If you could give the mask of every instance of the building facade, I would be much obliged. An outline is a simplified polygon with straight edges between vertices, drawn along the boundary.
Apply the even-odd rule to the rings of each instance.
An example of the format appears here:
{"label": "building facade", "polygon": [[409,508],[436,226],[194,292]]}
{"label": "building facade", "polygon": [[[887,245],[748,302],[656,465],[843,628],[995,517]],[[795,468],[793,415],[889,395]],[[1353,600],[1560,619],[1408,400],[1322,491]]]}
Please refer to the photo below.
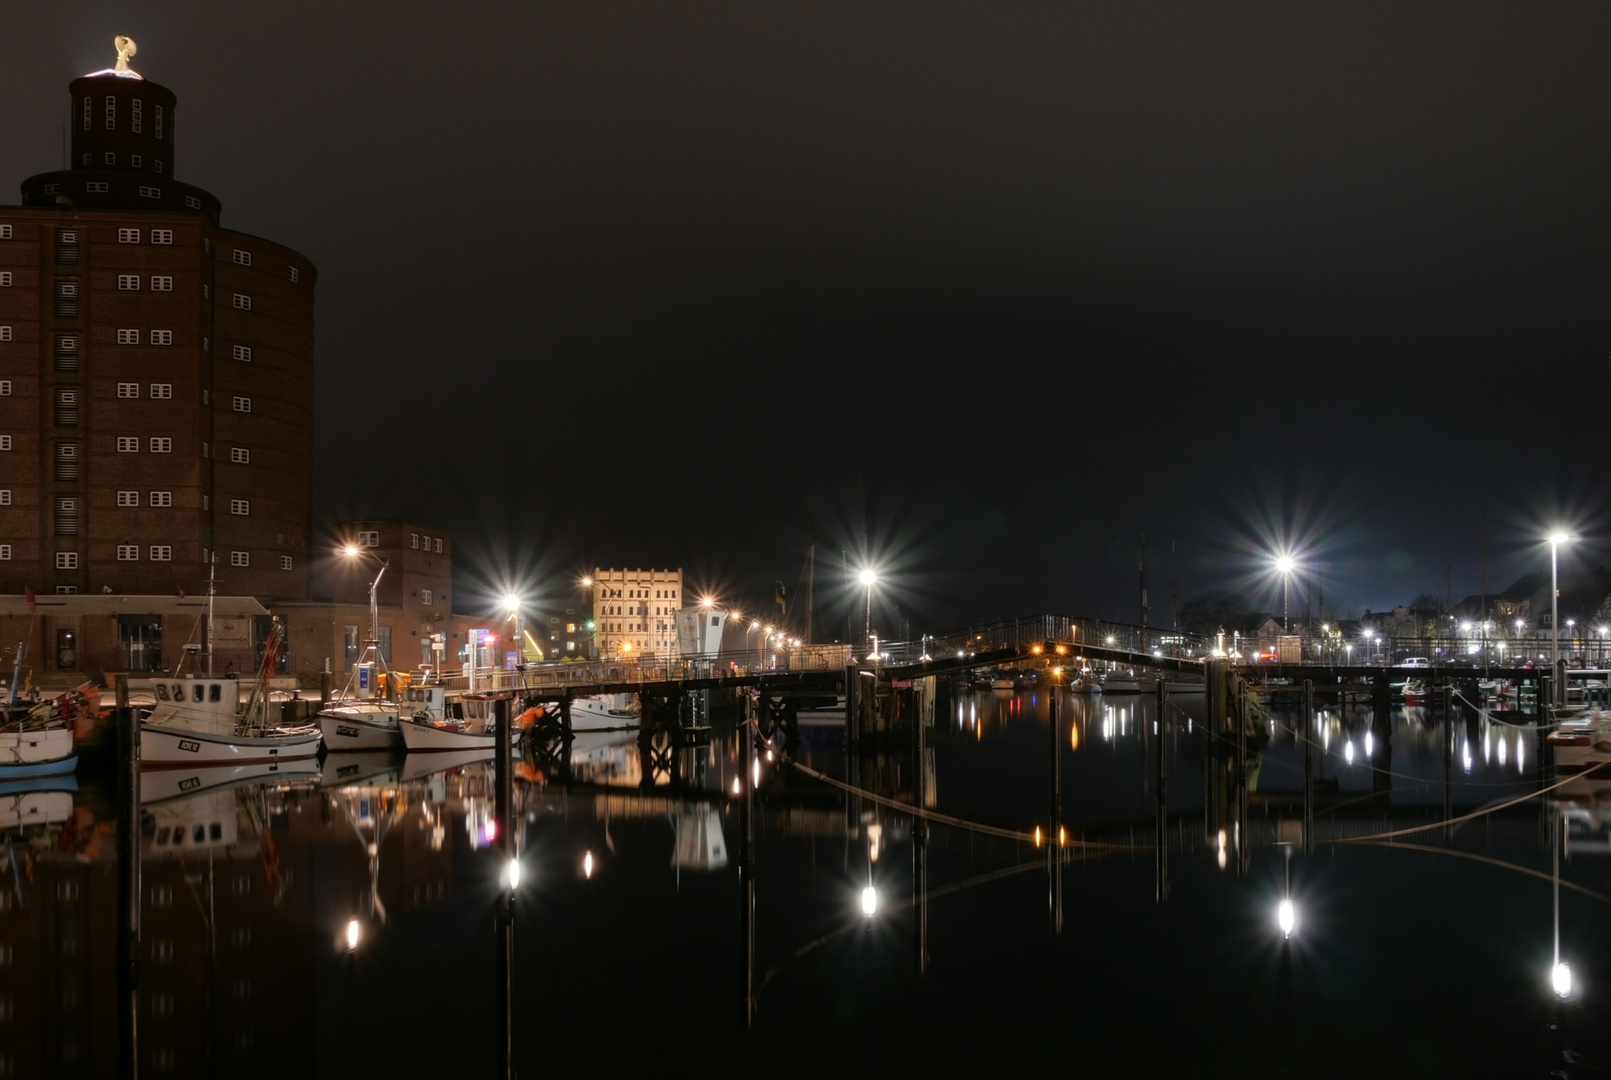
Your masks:
{"label": "building facade", "polygon": [[266,599],[308,596],[312,484],[314,266],[284,245],[220,227],[218,199],[175,179],[175,95],[131,72],[108,71],[74,80],[70,86],[71,167],[25,179],[20,206],[0,207],[0,593],[205,594],[211,569],[219,592]]}
{"label": "building facade", "polygon": [[683,603],[683,571],[679,570],[631,569],[596,569],[592,575],[593,615],[598,656],[611,659],[636,655],[670,657],[677,655],[676,613]]}

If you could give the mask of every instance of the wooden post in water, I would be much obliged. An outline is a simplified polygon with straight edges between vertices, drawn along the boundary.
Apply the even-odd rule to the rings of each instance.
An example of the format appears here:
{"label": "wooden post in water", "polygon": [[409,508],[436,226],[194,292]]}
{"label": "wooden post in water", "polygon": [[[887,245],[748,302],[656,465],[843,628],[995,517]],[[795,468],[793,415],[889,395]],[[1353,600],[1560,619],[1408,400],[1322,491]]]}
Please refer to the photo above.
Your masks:
{"label": "wooden post in water", "polygon": [[1312,761],[1312,737],[1315,727],[1313,684],[1312,679],[1305,679],[1303,685],[1303,708],[1302,721],[1299,727],[1299,737],[1303,740],[1304,762],[1303,840],[1304,852],[1312,852],[1314,817]]}
{"label": "wooden post in water", "polygon": [[[861,737],[860,726],[861,705],[859,692],[860,688],[859,666],[853,663],[845,668],[845,718],[844,755],[846,781],[853,789],[859,787],[859,770]],[[860,825],[860,802],[858,794],[846,793],[846,819],[845,824],[847,837],[855,833]]]}
{"label": "wooden post in water", "polygon": [[1049,830],[1047,838],[1047,862],[1049,878],[1049,909],[1052,932],[1060,936],[1062,924],[1062,905],[1061,872],[1062,868],[1061,785],[1061,744],[1059,722],[1059,685],[1054,675],[1049,696],[1049,759],[1050,777]]}
{"label": "wooden post in water", "polygon": [[513,899],[515,882],[512,865],[517,853],[511,829],[512,779],[511,701],[505,697],[493,701],[495,731],[494,812],[497,829],[496,849],[499,861],[499,885],[495,907],[496,955],[495,973],[499,1076],[513,1078],[512,1038]]}
{"label": "wooden post in water", "polygon": [[[926,847],[928,836],[927,820],[923,815],[926,808],[926,719],[929,710],[926,706],[914,709],[911,719],[913,759],[912,763],[914,816],[912,826],[914,933],[916,970],[920,976],[926,974],[928,956],[927,943],[927,909]],[[923,679],[924,693],[932,694],[933,679]]]}
{"label": "wooden post in water", "polygon": [[1166,837],[1167,831],[1167,798],[1166,713],[1168,706],[1167,685],[1164,676],[1159,676],[1157,683],[1157,698],[1155,752],[1156,830],[1155,840],[1156,856],[1156,900],[1160,903],[1167,899],[1168,893]]}
{"label": "wooden post in water", "polygon": [[1248,768],[1249,702],[1246,678],[1238,677],[1235,683],[1235,721],[1237,732],[1236,809],[1236,832],[1235,845],[1238,876],[1244,876],[1247,866]]}
{"label": "wooden post in water", "polygon": [[115,674],[116,707],[114,713],[118,752],[117,815],[118,902],[117,956],[117,986],[119,998],[119,1077],[130,1080],[138,1075],[139,1047],[139,950],[141,938],[140,763],[139,723],[128,703],[127,673]]}
{"label": "wooden post in water", "polygon": [[327,670],[320,675],[320,709],[328,708],[333,695],[333,674]]}
{"label": "wooden post in water", "polygon": [[755,700],[754,711],[747,720],[741,720],[738,737],[741,741],[741,753],[737,756],[743,772],[741,784],[743,794],[739,804],[740,816],[741,851],[739,860],[740,880],[742,977],[744,1023],[747,1028],[752,1026],[754,1009],[755,887],[754,793],[755,761],[754,733],[758,728],[758,711],[766,690],[763,684],[757,687],[762,697]]}

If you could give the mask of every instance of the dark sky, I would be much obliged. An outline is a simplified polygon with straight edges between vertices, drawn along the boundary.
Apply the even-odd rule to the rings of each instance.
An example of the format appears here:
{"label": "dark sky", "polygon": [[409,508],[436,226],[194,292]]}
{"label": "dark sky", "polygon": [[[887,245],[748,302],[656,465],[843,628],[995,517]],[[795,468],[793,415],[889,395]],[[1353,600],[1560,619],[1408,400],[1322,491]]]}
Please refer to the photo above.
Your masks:
{"label": "dark sky", "polygon": [[523,574],[538,593],[559,591],[587,565],[671,565],[740,606],[800,576],[809,522],[822,560],[819,607],[842,592],[829,568],[868,545],[888,579],[880,598],[920,628],[1042,610],[1135,619],[1138,535],[1147,534],[1155,624],[1168,621],[1168,541],[1178,541],[1181,595],[1224,584],[1270,590],[1266,553],[1284,541],[1324,571],[1327,606],[1384,608],[1422,591],[1477,592],[1480,514],[1488,515],[1491,583],[1548,565],[1535,537],[1557,520],[1583,533],[1567,565],[1605,563],[1607,460],[1611,10],[1600,4],[910,3],[234,4],[162,2],[24,6],[7,12],[0,80],[0,192],[58,163],[69,79],[110,64],[115,33],[139,41],[135,68],[179,94],[177,175],[222,197],[225,225],[295,246],[319,266],[317,499],[320,517],[395,516],[454,531],[465,587]]}

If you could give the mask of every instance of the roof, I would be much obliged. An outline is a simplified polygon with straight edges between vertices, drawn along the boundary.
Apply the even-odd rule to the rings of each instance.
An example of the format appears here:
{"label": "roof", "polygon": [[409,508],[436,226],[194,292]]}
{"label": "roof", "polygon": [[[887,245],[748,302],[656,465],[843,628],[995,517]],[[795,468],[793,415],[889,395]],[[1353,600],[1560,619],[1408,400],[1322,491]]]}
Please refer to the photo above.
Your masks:
{"label": "roof", "polygon": [[[34,604],[38,614],[67,616],[90,615],[155,615],[178,614],[199,616],[207,614],[209,599],[205,596],[93,594],[56,595],[38,595]],[[216,618],[234,618],[269,615],[268,611],[255,597],[215,596],[211,601]],[[0,615],[23,616],[31,614],[25,595],[0,595]]]}

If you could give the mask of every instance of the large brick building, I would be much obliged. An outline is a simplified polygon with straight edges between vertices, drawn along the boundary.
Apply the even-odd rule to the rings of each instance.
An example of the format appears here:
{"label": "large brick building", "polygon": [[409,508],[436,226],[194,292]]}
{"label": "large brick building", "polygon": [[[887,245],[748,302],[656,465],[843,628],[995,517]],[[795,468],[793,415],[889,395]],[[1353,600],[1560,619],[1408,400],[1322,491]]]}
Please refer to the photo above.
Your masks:
{"label": "large brick building", "polygon": [[220,201],[175,179],[176,99],[172,92],[129,71],[110,70],[74,80],[70,86],[71,168],[32,176],[22,184],[22,206],[0,207],[0,593],[204,594],[210,558],[216,557],[218,592],[269,599],[307,597],[311,522],[314,266],[288,247],[219,226]]}

